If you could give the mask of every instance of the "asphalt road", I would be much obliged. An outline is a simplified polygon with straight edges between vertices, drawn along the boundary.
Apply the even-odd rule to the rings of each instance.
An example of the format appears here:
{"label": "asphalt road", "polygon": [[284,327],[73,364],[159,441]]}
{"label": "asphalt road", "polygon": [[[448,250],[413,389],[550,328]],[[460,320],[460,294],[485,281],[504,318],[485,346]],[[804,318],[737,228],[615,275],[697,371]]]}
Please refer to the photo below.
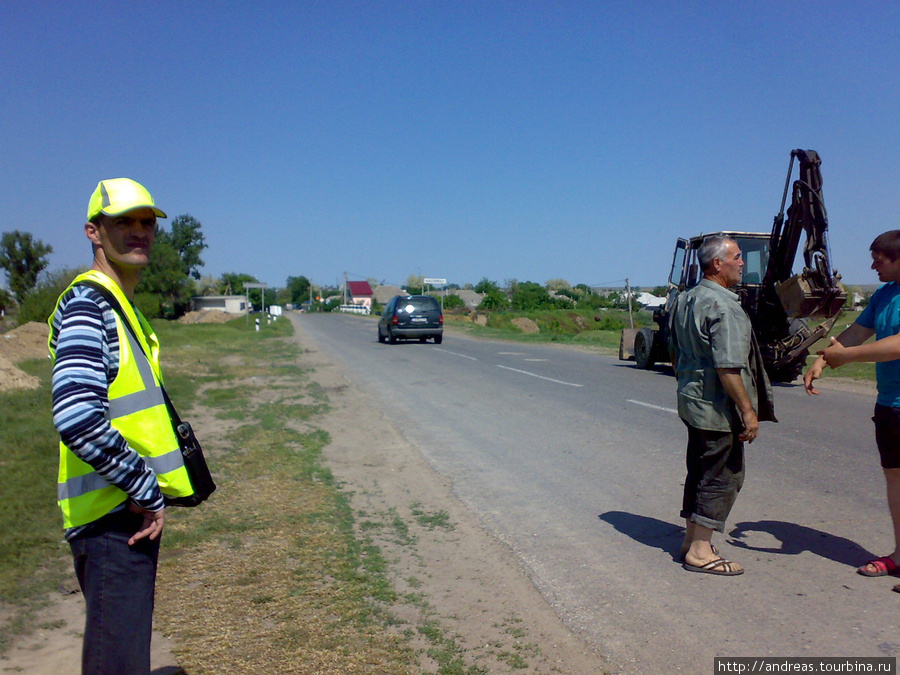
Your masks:
{"label": "asphalt road", "polygon": [[891,550],[892,536],[871,422],[874,394],[827,389],[818,397],[808,397],[800,386],[775,387],[777,424],[763,423],[759,439],[747,448],[747,477],[725,533],[715,540],[722,554],[748,569],[741,577],[724,578],[685,572],[675,558],[683,535],[680,511],[686,432],[675,411],[675,381],[667,371],[642,371],[615,359],[578,350],[471,339],[448,332],[442,345],[410,343],[379,345],[372,318],[317,314],[292,317],[305,335],[342,364],[348,377],[382,405],[386,414],[437,470],[451,479],[456,493],[490,531],[514,550],[540,591],[570,628],[601,652],[614,670],[650,673],[675,672],[712,673],[714,656],[900,656],[900,594],[890,592],[896,578],[868,579],[854,573],[855,566]]}

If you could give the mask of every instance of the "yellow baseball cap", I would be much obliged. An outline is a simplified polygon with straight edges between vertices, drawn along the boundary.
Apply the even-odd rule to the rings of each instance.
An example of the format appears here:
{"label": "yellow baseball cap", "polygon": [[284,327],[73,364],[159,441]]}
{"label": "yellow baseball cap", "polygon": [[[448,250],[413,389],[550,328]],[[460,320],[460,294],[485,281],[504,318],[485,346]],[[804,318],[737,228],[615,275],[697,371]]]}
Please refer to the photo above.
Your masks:
{"label": "yellow baseball cap", "polygon": [[115,216],[137,208],[151,208],[157,217],[167,218],[166,214],[155,206],[154,200],[148,191],[140,184],[128,178],[105,179],[99,182],[90,199],[87,214],[88,221],[92,220],[101,213],[110,216]]}

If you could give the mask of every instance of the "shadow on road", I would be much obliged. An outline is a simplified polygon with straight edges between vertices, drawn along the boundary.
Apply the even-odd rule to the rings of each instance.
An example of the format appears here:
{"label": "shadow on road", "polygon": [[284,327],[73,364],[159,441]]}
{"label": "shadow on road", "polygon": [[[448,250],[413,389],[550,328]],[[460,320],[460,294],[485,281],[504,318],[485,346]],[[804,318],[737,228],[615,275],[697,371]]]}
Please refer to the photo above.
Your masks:
{"label": "shadow on road", "polygon": [[684,527],[650,517],[619,511],[610,511],[599,515],[600,519],[608,523],[620,532],[643,544],[657,548],[672,555],[676,559],[680,557],[679,549],[684,535]]}
{"label": "shadow on road", "polygon": [[[737,523],[729,532],[730,538],[728,542],[733,546],[755,551],[786,555],[797,555],[806,551],[841,564],[852,566],[858,566],[878,556],[851,540],[812,528],[784,521],[760,520],[762,521]],[[764,533],[770,535],[782,543],[779,547],[755,546],[744,540],[749,533]]]}
{"label": "shadow on road", "polygon": [[[738,523],[726,533],[729,545],[749,550],[784,555],[797,555],[806,551],[841,564],[856,566],[877,556],[851,540],[812,528],[782,521],[763,520]],[[645,545],[657,548],[672,555],[674,559],[679,559],[684,530],[683,526],[641,515],[617,511],[610,511],[599,515],[600,519],[611,525],[618,531]],[[779,541],[780,546],[759,546],[753,544],[754,534],[767,535]]]}

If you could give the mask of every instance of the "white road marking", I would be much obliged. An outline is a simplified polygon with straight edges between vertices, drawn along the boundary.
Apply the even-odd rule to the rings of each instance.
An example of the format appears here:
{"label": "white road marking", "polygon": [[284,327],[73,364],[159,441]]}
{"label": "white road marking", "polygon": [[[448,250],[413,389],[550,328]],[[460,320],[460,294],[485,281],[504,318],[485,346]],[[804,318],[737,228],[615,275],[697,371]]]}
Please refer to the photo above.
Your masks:
{"label": "white road marking", "polygon": [[549,360],[547,359],[542,359],[533,358],[529,359],[524,359],[525,361],[530,362],[545,362]]}
{"label": "white road marking", "polygon": [[510,355],[521,356],[525,354],[526,353],[518,352],[499,352],[496,354],[501,355]]}
{"label": "white road marking", "polygon": [[457,356],[475,361],[479,361],[477,358],[462,354],[457,353],[444,349],[435,347],[434,350]]}
{"label": "white road marking", "polygon": [[574,383],[566,382],[546,377],[527,371],[509,367],[497,364],[497,367],[511,371],[556,383],[568,386],[577,387],[581,387],[584,385]]}
{"label": "white road marking", "polygon": [[626,402],[665,412],[676,414],[678,413],[677,409],[674,409],[655,405],[640,401],[629,399],[627,399]]}

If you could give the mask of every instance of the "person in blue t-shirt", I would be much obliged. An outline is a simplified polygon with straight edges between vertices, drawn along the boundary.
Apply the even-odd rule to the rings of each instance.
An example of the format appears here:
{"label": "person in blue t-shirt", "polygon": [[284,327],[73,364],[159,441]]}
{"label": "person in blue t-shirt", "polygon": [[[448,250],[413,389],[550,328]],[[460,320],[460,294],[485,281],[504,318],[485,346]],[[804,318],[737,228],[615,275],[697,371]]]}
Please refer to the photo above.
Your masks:
{"label": "person in blue t-shirt", "polygon": [[[879,280],[886,283],[875,292],[860,317],[836,338],[831,337],[831,346],[819,352],[820,356],[804,375],[805,386],[808,394],[819,394],[812,384],[820,377],[826,365],[835,368],[854,362],[875,362],[878,395],[874,415],[876,441],[886,481],[887,500],[893,524],[895,542],[893,552],[870,561],[856,570],[860,575],[873,576],[900,575],[900,230],[892,230],[879,235],[871,244],[872,268],[877,272]],[[864,345],[874,334],[876,341]],[[900,583],[892,589],[900,592]]]}

